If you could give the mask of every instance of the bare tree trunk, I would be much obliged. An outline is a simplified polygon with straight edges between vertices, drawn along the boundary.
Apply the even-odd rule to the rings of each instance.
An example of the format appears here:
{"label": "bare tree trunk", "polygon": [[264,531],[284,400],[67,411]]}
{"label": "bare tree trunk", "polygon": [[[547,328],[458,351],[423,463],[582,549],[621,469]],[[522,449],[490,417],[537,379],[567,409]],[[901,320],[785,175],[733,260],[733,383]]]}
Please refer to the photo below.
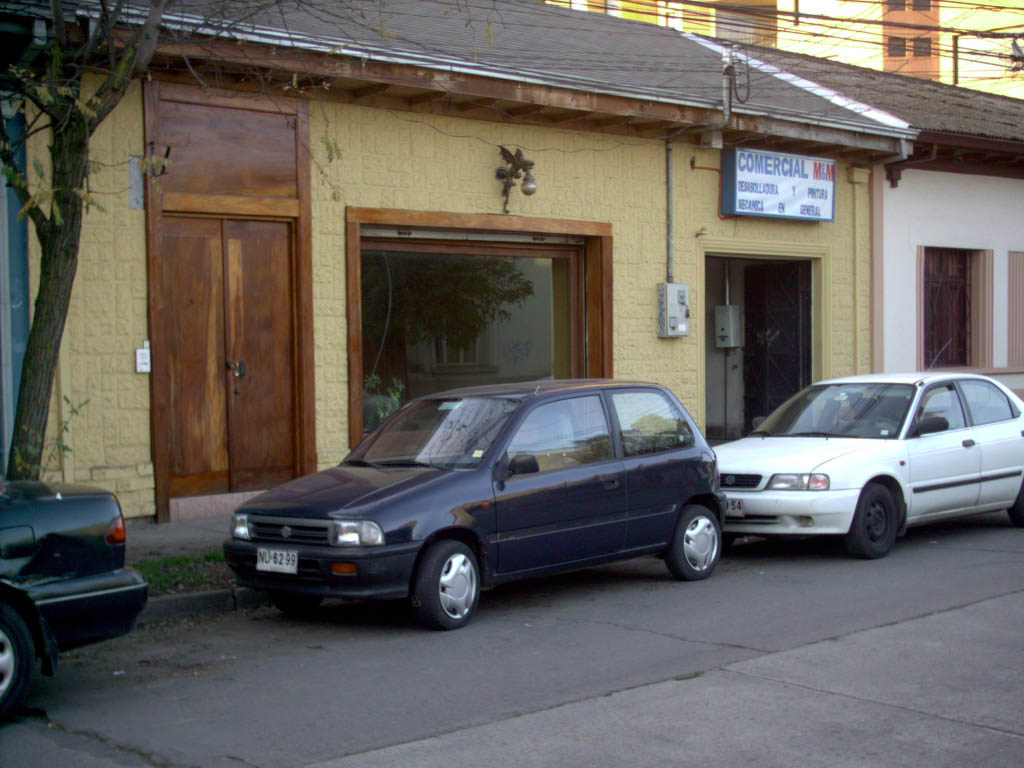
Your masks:
{"label": "bare tree trunk", "polygon": [[[70,109],[72,116],[62,130],[53,133],[50,151],[52,164],[53,202],[49,226],[44,233],[37,232],[41,247],[40,280],[23,366],[7,473],[9,479],[39,479],[53,383],[73,285],[77,268],[83,209],[83,201],[78,191],[83,190],[88,166],[89,132],[85,122]],[[54,227],[55,218],[61,222]]]}

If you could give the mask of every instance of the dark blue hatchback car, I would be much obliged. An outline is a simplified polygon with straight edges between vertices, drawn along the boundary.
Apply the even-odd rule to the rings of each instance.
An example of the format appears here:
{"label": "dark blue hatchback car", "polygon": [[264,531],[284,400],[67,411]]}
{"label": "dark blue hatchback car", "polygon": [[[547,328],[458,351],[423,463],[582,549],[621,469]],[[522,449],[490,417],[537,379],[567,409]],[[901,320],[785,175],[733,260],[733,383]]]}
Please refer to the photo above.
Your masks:
{"label": "dark blue hatchback car", "polygon": [[437,629],[461,628],[474,615],[481,590],[503,582],[643,555],[661,556],[675,578],[695,581],[710,576],[720,558],[723,497],[718,493],[715,457],[684,407],[670,391],[656,384],[604,380],[546,381],[453,390],[410,401],[356,447],[340,466],[283,484],[238,508],[224,553],[240,585],[268,591],[274,604],[287,613],[308,614],[325,598],[409,598],[426,624]]}

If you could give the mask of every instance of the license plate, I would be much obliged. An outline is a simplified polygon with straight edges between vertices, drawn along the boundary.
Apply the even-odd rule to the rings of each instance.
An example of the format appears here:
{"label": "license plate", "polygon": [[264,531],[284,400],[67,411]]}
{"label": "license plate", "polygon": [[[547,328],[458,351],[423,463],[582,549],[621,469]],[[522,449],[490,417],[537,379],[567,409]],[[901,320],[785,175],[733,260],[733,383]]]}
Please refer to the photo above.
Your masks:
{"label": "license plate", "polygon": [[257,570],[293,574],[297,574],[297,565],[298,559],[297,552],[293,550],[285,550],[258,548],[257,553]]}
{"label": "license plate", "polygon": [[728,498],[726,501],[726,514],[733,516],[743,516],[743,501],[740,499],[736,499]]}

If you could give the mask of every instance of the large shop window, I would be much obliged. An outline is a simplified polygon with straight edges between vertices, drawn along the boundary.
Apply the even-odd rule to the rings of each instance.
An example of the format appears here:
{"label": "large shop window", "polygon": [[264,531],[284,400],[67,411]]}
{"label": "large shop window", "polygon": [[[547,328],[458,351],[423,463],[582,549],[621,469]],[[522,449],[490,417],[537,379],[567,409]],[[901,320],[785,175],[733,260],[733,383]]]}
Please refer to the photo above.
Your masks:
{"label": "large shop window", "polygon": [[363,385],[363,433],[370,431],[408,399],[456,387],[583,375],[582,310],[583,244],[542,244],[495,242],[456,242],[439,240],[362,237],[360,251]]}

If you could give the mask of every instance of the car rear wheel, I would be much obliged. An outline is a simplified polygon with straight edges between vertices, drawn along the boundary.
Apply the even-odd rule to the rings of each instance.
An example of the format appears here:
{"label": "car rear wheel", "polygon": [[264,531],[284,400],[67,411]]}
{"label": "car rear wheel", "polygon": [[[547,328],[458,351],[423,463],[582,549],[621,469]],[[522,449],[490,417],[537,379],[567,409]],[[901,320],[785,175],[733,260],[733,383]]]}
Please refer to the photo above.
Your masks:
{"label": "car rear wheel", "polygon": [[297,618],[308,618],[314,614],[324,598],[318,595],[311,595],[299,593],[271,592],[270,599],[274,606],[287,615]]}
{"label": "car rear wheel", "polygon": [[459,628],[468,623],[477,608],[480,592],[480,581],[477,561],[472,551],[463,543],[453,540],[442,540],[431,545],[421,560],[413,581],[413,604],[421,620],[430,628],[441,630],[451,630]]}
{"label": "car rear wheel", "polygon": [[718,519],[708,508],[698,505],[687,505],[683,509],[671,542],[665,556],[665,562],[669,570],[678,580],[704,580],[712,574],[720,559],[722,548],[722,534]]}
{"label": "car rear wheel", "polygon": [[8,605],[0,602],[0,716],[6,715],[20,703],[31,677],[34,664],[34,656],[31,636],[28,628],[18,613]]}
{"label": "car rear wheel", "polygon": [[851,526],[844,538],[844,542],[847,553],[854,557],[866,559],[875,559],[885,556],[892,548],[895,542],[898,525],[897,506],[889,490],[879,484],[870,484],[865,487],[860,496]]}
{"label": "car rear wheel", "polygon": [[1024,482],[1012,506],[1006,509],[1010,520],[1016,527],[1024,527]]}

